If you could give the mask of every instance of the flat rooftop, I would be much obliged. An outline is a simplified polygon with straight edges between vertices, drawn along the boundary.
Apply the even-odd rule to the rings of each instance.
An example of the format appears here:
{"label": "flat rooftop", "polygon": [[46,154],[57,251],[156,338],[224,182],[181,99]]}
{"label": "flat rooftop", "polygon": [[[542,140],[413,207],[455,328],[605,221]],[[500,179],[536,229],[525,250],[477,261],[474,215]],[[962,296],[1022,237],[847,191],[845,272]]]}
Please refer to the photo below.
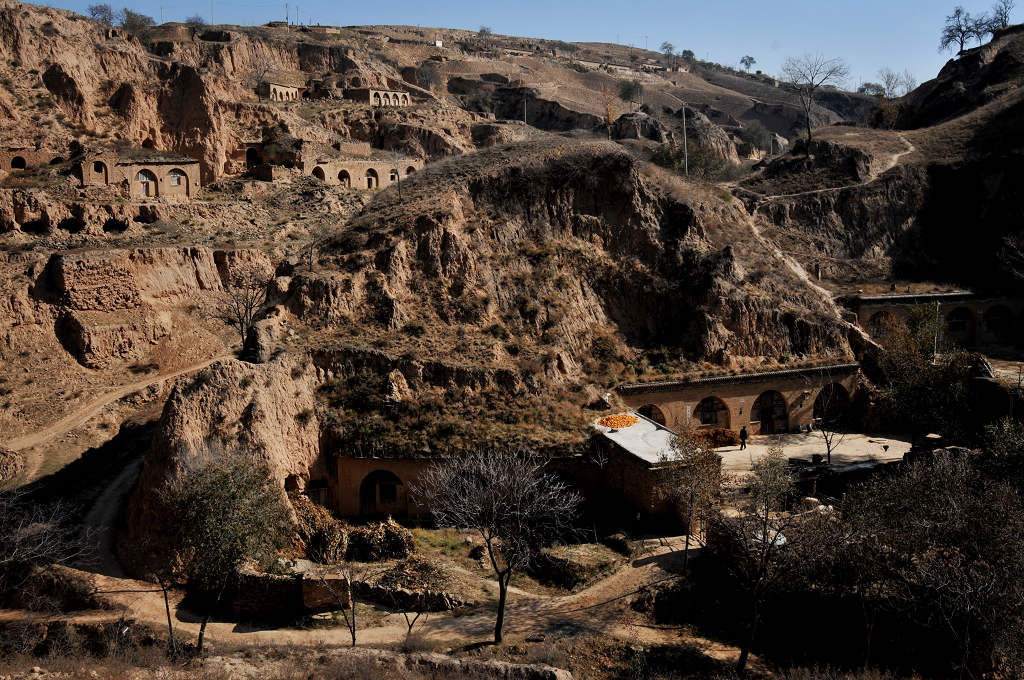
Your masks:
{"label": "flat rooftop", "polygon": [[627,411],[624,413],[635,417],[639,420],[631,426],[614,429],[598,424],[599,418],[594,421],[594,428],[605,437],[610,440],[629,453],[652,465],[658,464],[672,452],[671,442],[676,433],[633,411]]}
{"label": "flat rooftop", "polygon": [[615,390],[621,394],[641,393],[659,391],[669,391],[695,385],[721,383],[739,383],[763,380],[767,378],[775,378],[799,375],[814,375],[824,373],[834,373],[838,375],[846,375],[860,370],[860,364],[856,362],[838,363],[758,372],[719,375],[625,384],[617,386]]}

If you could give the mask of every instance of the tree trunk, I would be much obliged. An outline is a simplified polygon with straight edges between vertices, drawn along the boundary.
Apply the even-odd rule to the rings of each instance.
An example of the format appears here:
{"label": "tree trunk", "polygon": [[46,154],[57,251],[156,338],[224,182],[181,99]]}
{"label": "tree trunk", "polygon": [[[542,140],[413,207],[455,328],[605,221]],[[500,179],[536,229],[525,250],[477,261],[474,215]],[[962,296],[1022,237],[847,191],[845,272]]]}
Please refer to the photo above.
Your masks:
{"label": "tree trunk", "polygon": [[176,646],[173,629],[171,612],[169,604],[169,599],[167,586],[161,581],[160,584],[163,591],[163,595],[165,603],[165,607],[169,634],[168,649],[171,654],[176,653]]}
{"label": "tree trunk", "polygon": [[745,671],[746,666],[751,648],[756,634],[758,619],[758,608],[757,597],[755,594],[752,609],[752,615],[749,627],[749,633],[740,653],[736,666],[736,670],[737,674],[742,675]]}
{"label": "tree trunk", "polygon": [[502,632],[506,602],[507,598],[508,581],[504,575],[499,574],[498,578],[499,592],[499,599],[494,634],[494,642],[499,645],[503,639]]}
{"label": "tree trunk", "polygon": [[208,622],[212,614],[212,608],[207,611],[201,623],[198,635],[197,652],[199,656],[202,656],[204,645],[205,630]]}

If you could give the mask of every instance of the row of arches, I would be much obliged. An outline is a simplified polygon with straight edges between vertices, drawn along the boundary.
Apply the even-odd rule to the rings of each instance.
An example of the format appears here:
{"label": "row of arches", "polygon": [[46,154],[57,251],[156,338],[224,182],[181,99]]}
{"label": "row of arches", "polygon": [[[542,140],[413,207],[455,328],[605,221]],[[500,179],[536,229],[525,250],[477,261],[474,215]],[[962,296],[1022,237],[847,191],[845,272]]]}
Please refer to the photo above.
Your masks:
{"label": "row of arches", "polygon": [[[143,197],[157,197],[160,193],[159,180],[153,171],[144,168],[137,171],[134,180],[134,193]],[[189,183],[187,174],[182,169],[172,168],[166,175],[168,187],[184,187],[184,194],[189,194]],[[172,192],[181,190],[170,189]]]}
{"label": "row of arches", "polygon": [[[757,397],[749,413],[750,426],[757,425],[759,434],[779,434],[791,431],[790,406],[782,393],[775,390],[766,390]],[[850,404],[850,393],[841,383],[830,383],[821,388],[814,402],[812,416],[815,421],[837,422],[846,413]],[[700,428],[711,428],[738,429],[738,424],[733,423],[729,407],[723,399],[716,396],[709,396],[697,403],[692,412],[691,425]],[[664,411],[655,404],[648,404],[636,409],[638,413],[663,426],[668,425]]]}
{"label": "row of arches", "polygon": [[[1024,326],[1024,313],[1019,320],[1009,306],[1002,304],[995,304],[984,310],[979,317],[974,311],[967,307],[957,307],[948,312],[943,319],[943,327],[945,344],[968,346],[976,344],[979,338],[979,330],[986,341],[1007,344],[1021,340],[1018,329]],[[867,329],[872,338],[885,339],[900,322],[897,316],[892,312],[883,310],[873,314],[869,320]]]}
{"label": "row of arches", "polygon": [[[373,168],[367,168],[361,179],[362,181],[362,187],[372,190],[380,187],[380,177],[378,172]],[[347,169],[342,169],[337,174],[337,180],[340,185],[346,187],[353,187],[353,178],[351,173]],[[312,176],[324,182],[328,181],[328,177],[327,172],[323,166],[316,166],[311,173]],[[388,173],[388,179],[390,183],[397,182],[401,177],[400,171],[396,168],[391,168]],[[408,176],[412,174],[416,171],[415,167],[410,165],[405,170],[404,175]]]}
{"label": "row of arches", "polygon": [[272,88],[270,94],[270,99],[273,101],[294,101],[298,99],[298,93],[291,90],[277,90],[276,88]]}
{"label": "row of arches", "polygon": [[[16,155],[11,157],[8,163],[8,169],[13,170],[25,170],[28,166],[28,161],[25,156],[20,155]],[[57,165],[66,161],[62,156],[55,156],[48,161],[48,165]]]}
{"label": "row of arches", "polygon": [[407,106],[410,102],[409,95],[404,93],[387,93],[373,92],[373,106]]}

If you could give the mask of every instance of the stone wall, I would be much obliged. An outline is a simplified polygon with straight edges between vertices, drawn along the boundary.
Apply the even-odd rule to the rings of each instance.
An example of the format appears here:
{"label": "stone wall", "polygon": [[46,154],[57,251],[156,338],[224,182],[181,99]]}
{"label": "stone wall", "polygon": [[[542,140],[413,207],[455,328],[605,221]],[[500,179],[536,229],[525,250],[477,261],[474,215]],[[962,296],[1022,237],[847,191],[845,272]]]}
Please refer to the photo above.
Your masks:
{"label": "stone wall", "polygon": [[8,172],[33,167],[55,164],[65,161],[67,157],[66,153],[50,150],[43,150],[11,148],[0,150],[0,171]]}
{"label": "stone wall", "polygon": [[926,305],[933,309],[937,308],[943,325],[938,342],[940,348],[969,347],[980,345],[1024,345],[1024,300],[1007,298],[984,298],[967,295],[959,296],[923,296],[873,296],[869,298],[851,300],[847,303],[856,315],[857,323],[876,339],[884,338],[893,323],[905,321],[914,305]]}

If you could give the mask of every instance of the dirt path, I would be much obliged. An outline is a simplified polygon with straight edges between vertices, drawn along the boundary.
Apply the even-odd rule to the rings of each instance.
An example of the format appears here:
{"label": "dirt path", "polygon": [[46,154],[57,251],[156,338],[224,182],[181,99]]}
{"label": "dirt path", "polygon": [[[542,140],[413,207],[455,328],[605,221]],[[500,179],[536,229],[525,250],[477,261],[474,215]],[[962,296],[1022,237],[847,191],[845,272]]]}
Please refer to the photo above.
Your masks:
{"label": "dirt path", "polygon": [[737,181],[730,184],[738,191],[748,193],[760,199],[751,214],[754,214],[766,203],[776,199],[789,198],[833,192],[862,187],[872,183],[881,175],[895,167],[903,157],[917,151],[916,146],[901,133],[897,133],[897,137],[903,142],[906,147],[903,151],[891,154],[883,167],[877,170],[870,171],[867,178],[863,181],[835,187],[829,187],[784,194],[762,194],[751,189],[739,186]]}
{"label": "dirt path", "polygon": [[198,362],[179,369],[149,376],[141,380],[117,387],[97,396],[76,410],[69,413],[56,422],[40,430],[13,439],[4,444],[7,448],[18,451],[30,448],[46,442],[53,438],[67,433],[82,425],[95,416],[107,405],[131,393],[145,388],[155,383],[197,371],[217,361],[231,357],[233,355],[227,354]]}

